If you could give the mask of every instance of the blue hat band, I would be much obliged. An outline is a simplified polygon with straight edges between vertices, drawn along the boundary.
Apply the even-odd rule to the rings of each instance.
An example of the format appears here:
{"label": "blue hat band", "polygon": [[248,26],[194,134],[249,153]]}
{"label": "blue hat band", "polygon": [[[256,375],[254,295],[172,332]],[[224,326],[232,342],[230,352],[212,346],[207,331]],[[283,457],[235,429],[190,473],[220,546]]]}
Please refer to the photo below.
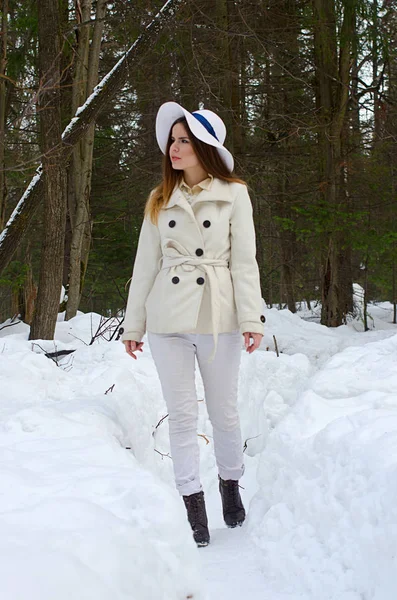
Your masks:
{"label": "blue hat band", "polygon": [[193,112],[192,114],[205,128],[208,132],[209,133],[219,142],[219,140],[217,136],[216,135],[215,131],[210,123],[203,115]]}

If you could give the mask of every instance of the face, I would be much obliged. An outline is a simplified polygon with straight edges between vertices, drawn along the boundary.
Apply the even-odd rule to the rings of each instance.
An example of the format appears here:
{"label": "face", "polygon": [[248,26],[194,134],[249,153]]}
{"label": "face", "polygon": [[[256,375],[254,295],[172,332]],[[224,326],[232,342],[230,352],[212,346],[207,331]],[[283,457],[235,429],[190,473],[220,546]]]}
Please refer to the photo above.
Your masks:
{"label": "face", "polygon": [[169,151],[169,155],[173,169],[183,170],[199,166],[200,163],[189,139],[186,129],[182,123],[178,123],[173,126],[171,133],[171,138],[172,142]]}

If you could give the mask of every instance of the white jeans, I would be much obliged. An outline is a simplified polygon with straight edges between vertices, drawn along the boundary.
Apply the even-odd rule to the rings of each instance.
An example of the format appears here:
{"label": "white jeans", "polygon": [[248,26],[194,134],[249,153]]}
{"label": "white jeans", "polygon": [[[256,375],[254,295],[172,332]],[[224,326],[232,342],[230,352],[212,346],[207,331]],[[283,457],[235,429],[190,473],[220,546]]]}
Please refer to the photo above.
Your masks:
{"label": "white jeans", "polygon": [[157,369],[169,415],[169,432],[176,486],[181,495],[188,495],[201,491],[199,471],[199,449],[197,432],[198,406],[195,383],[195,358],[196,356],[203,382],[208,413],[213,429],[215,455],[220,478],[237,480],[242,476],[244,471],[242,442],[237,404],[238,378],[242,346],[242,337],[239,331],[219,334],[217,352],[212,362],[207,362],[213,348],[213,336],[209,334],[162,334],[148,333],[148,339],[152,355]]}

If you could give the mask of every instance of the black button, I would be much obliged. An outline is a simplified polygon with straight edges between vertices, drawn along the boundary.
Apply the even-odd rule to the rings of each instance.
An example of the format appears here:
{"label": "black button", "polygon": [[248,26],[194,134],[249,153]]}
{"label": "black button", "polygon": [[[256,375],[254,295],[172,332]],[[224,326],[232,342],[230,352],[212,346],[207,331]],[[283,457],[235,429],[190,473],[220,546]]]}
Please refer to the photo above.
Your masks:
{"label": "black button", "polygon": [[175,220],[171,220],[170,222],[169,220],[169,227],[171,227],[171,228],[175,227],[176,223]]}
{"label": "black button", "polygon": [[124,329],[125,328],[121,327],[119,329],[119,335],[122,335],[124,333]]}
{"label": "black button", "polygon": [[197,284],[202,285],[203,285],[205,281],[204,278],[200,277],[197,280]]}
{"label": "black button", "polygon": [[180,280],[179,277],[175,276],[172,279],[172,283],[176,284],[179,283]]}
{"label": "black button", "polygon": [[205,220],[203,223],[203,225],[205,228],[209,228],[211,226],[211,222],[209,220]]}
{"label": "black button", "polygon": [[196,253],[197,256],[202,256],[204,252],[203,251],[201,248],[198,248],[195,253]]}
{"label": "black button", "polygon": [[262,314],[260,318],[261,322],[263,322],[263,324],[266,320],[265,316],[263,315]]}

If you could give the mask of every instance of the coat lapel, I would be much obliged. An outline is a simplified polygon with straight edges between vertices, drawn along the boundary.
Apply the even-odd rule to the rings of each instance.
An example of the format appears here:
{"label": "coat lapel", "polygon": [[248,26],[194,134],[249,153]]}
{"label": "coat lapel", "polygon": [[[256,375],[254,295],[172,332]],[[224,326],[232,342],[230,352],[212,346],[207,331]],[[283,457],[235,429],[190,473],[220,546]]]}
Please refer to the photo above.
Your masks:
{"label": "coat lapel", "polygon": [[202,233],[198,224],[193,210],[190,204],[186,199],[182,192],[179,188],[175,188],[171,196],[168,205],[164,208],[167,210],[176,206],[181,208],[188,213],[191,218],[191,220],[194,224],[199,235],[202,245],[204,244]]}
{"label": "coat lapel", "polygon": [[177,205],[186,210],[190,206],[184,195],[180,189],[179,187],[176,187],[172,193],[168,203],[164,208],[164,210],[166,210],[173,207]]}
{"label": "coat lapel", "polygon": [[227,182],[224,182],[218,179],[214,179],[210,188],[208,189],[203,189],[197,196],[194,201],[194,204],[201,202],[211,201],[215,201],[232,202],[232,197]]}

